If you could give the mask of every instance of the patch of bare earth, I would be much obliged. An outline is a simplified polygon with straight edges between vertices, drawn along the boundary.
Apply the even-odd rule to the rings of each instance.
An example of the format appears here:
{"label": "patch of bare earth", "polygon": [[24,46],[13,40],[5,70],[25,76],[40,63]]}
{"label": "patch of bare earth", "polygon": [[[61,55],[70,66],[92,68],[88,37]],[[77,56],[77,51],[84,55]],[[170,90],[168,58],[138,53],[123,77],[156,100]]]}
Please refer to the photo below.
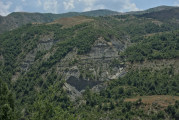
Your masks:
{"label": "patch of bare earth", "polygon": [[125,102],[134,102],[140,99],[140,98],[142,99],[142,103],[147,107],[144,108],[148,108],[152,106],[155,107],[157,106],[161,108],[161,109],[165,109],[166,108],[170,105],[174,105],[175,103],[175,101],[179,100],[179,96],[162,95],[161,95],[155,95],[151,96],[140,96],[133,98],[129,98],[125,99]]}

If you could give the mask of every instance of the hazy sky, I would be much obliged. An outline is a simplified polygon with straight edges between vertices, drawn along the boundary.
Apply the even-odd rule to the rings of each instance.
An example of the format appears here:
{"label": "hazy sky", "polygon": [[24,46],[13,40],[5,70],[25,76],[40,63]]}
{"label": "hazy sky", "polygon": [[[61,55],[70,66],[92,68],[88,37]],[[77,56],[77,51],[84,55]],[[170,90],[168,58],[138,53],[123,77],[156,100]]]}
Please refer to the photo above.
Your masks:
{"label": "hazy sky", "polygon": [[80,12],[93,10],[100,9],[108,9],[121,12],[132,11],[142,10],[158,6],[162,5],[175,6],[179,6],[179,0],[0,0],[0,15],[4,16],[7,15],[12,12],[32,12],[51,13],[59,13],[72,12],[70,11],[76,12]]}

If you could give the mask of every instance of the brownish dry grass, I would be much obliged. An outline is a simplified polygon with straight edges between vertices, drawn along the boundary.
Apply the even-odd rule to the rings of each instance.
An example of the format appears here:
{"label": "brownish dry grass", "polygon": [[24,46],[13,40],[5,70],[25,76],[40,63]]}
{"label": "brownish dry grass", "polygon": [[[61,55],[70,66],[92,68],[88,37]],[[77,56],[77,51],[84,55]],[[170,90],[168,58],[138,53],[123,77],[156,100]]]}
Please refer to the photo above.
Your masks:
{"label": "brownish dry grass", "polygon": [[152,105],[159,106],[164,109],[165,108],[167,108],[169,104],[170,105],[174,105],[176,100],[179,100],[179,96],[162,95],[154,95],[152,96],[140,96],[133,98],[129,98],[125,99],[125,102],[134,102],[138,100],[140,98],[142,99],[142,103],[146,105],[146,108],[148,105],[148,107]]}
{"label": "brownish dry grass", "polygon": [[71,17],[63,18],[56,20],[53,22],[48,24],[59,24],[63,25],[63,28],[66,28],[71,27],[75,25],[81,24],[81,23],[94,21],[94,19],[89,18],[82,16],[74,16],[76,17]]}

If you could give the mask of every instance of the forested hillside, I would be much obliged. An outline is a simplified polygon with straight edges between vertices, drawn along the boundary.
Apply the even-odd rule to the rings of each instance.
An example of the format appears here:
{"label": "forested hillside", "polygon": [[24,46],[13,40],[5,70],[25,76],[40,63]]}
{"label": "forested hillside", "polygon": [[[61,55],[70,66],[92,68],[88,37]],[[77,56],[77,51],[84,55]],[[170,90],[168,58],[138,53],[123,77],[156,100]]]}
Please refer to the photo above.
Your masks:
{"label": "forested hillside", "polygon": [[[65,18],[57,19],[60,16],[53,18],[50,13],[45,15],[39,14],[33,18],[36,23],[22,24],[13,30],[4,32],[0,35],[0,120],[45,120],[62,120],[66,119],[73,120],[96,120],[100,119],[105,120],[109,119],[114,120],[118,119],[123,120],[156,120],[160,119],[171,120],[179,120],[179,21],[179,8],[169,8],[158,9],[151,9],[151,13],[130,14],[116,15],[117,12],[100,10],[83,13],[84,16],[73,17],[65,16]],[[21,14],[13,13],[16,18],[23,20]],[[76,13],[68,13],[75,16]],[[27,13],[23,14],[30,18]]]}

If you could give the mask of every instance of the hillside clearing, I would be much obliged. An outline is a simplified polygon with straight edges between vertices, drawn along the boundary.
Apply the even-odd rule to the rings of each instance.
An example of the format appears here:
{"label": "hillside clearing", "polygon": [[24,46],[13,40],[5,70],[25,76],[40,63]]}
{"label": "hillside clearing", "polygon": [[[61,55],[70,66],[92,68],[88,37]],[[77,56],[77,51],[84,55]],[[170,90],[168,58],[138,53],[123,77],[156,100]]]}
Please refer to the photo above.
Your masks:
{"label": "hillside clearing", "polygon": [[125,99],[125,102],[134,102],[141,98],[142,99],[142,103],[146,104],[147,106],[150,105],[154,105],[155,103],[155,107],[157,105],[162,107],[160,108],[167,108],[169,104],[170,105],[174,105],[175,103],[175,101],[179,100],[179,96],[162,95],[154,95],[152,96],[140,96],[133,98],[129,98]]}

